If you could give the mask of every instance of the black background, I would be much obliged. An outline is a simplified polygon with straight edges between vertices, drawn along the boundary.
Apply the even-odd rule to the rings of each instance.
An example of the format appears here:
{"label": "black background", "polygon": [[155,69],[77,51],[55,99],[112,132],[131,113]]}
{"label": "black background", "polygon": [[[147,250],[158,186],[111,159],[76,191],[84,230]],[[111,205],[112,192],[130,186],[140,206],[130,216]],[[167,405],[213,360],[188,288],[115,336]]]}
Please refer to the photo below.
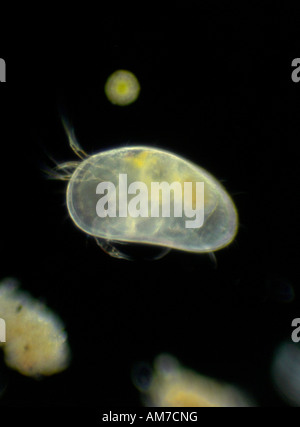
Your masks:
{"label": "black background", "polygon": [[[251,393],[260,406],[284,406],[273,387],[269,371],[274,351],[283,340],[290,340],[292,319],[300,316],[298,270],[298,193],[299,97],[300,85],[291,80],[291,61],[300,55],[294,48],[298,20],[278,15],[256,20],[215,15],[186,16],[183,8],[178,19],[158,17],[150,32],[145,29],[130,33],[120,26],[121,17],[102,20],[89,40],[80,44],[70,37],[60,43],[60,50],[53,47],[51,37],[39,46],[19,40],[2,54],[7,64],[7,83],[0,86],[1,124],[1,277],[13,276],[20,280],[23,289],[44,300],[65,322],[72,351],[72,363],[65,372],[39,381],[25,377],[1,365],[2,384],[7,386],[0,405],[65,405],[94,404],[98,406],[140,406],[139,394],[131,382],[131,370],[138,361],[152,362],[155,356],[168,351],[187,366],[203,374],[238,385]],[[141,144],[170,150],[205,168],[221,180],[236,203],[240,220],[239,234],[230,246],[216,253],[217,269],[207,256],[173,251],[162,260],[129,262],[112,258],[102,252],[93,239],[78,230],[68,217],[65,201],[66,182],[48,180],[43,170],[53,166],[52,158],[59,162],[77,159],[68,145],[59,116],[60,106],[68,111],[82,147],[90,154],[117,146]],[[135,73],[141,84],[141,95],[135,103],[127,107],[114,106],[106,99],[103,89],[106,78],[117,69],[128,69]],[[283,288],[295,293],[294,301],[287,303],[281,292]]]}

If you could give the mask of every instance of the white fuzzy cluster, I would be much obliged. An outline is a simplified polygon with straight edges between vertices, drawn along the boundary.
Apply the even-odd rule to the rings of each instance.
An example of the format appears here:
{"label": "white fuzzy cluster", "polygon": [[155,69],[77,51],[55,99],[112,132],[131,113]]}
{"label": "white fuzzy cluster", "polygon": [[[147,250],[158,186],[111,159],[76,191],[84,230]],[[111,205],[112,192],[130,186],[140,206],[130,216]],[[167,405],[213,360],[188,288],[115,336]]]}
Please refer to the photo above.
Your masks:
{"label": "white fuzzy cluster", "polygon": [[6,364],[24,375],[36,377],[43,375],[51,375],[59,372],[65,369],[68,365],[70,357],[70,351],[64,326],[60,318],[42,303],[34,299],[27,293],[19,290],[14,280],[7,279],[0,283],[0,318],[4,320],[5,324],[5,342],[0,343],[4,352]]}

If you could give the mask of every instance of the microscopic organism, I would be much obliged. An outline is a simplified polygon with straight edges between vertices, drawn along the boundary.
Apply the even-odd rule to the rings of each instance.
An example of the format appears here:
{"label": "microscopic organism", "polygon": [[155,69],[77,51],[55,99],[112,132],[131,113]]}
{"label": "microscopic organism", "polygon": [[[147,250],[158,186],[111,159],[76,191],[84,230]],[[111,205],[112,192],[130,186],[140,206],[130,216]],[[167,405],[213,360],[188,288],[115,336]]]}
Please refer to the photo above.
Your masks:
{"label": "microscopic organism", "polygon": [[3,348],[5,363],[11,368],[16,370],[22,374],[28,376],[36,377],[52,375],[66,369],[69,363],[70,355],[70,351],[65,330],[62,322],[59,317],[48,308],[44,304],[33,298],[27,293],[18,289],[18,285],[16,280],[7,278],[0,283],[0,317],[5,320],[6,330],[5,342],[0,342],[0,346]]}
{"label": "microscopic organism", "polygon": [[128,146],[105,151],[88,157],[76,139],[73,128],[65,121],[64,122],[70,145],[82,161],[62,163],[54,171],[54,178],[68,180],[66,199],[68,211],[76,226],[86,233],[94,237],[99,245],[112,256],[119,258],[129,258],[117,248],[117,244],[135,244],[150,245],[164,248],[166,252],[172,249],[198,253],[210,253],[223,248],[233,241],[237,232],[238,224],[238,215],[233,201],[219,181],[204,169],[181,157],[168,151],[147,146]]}
{"label": "microscopic organism", "polygon": [[139,369],[136,369],[133,374],[133,381],[138,390],[141,392],[143,402],[145,406],[164,407],[240,407],[255,406],[254,401],[246,393],[241,391],[236,387],[210,378],[197,373],[180,365],[177,359],[168,354],[161,354],[155,360],[151,375],[147,374],[147,381],[142,377],[146,374]]}
{"label": "microscopic organism", "polygon": [[126,70],[117,70],[109,76],[106,82],[104,89],[106,95],[109,101],[113,104],[121,106],[125,106],[130,104],[134,102],[138,98],[140,90],[140,85],[138,80],[135,75],[131,72]]}
{"label": "microscopic organism", "polygon": [[271,374],[275,388],[280,396],[291,406],[300,407],[300,342],[284,341],[276,348],[271,367]]}

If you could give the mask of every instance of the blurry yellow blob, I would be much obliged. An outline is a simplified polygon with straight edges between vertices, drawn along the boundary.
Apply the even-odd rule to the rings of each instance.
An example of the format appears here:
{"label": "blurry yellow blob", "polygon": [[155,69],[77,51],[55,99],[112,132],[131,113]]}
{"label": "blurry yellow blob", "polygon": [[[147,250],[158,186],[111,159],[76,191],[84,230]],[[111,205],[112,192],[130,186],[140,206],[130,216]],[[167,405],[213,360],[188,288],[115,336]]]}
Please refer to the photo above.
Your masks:
{"label": "blurry yellow blob", "polygon": [[156,358],[150,380],[146,382],[137,374],[133,379],[136,386],[143,394],[145,406],[164,407],[240,407],[253,406],[253,402],[243,393],[233,386],[219,382],[210,378],[201,375],[191,370],[182,367],[175,358],[167,354],[162,354]]}
{"label": "blurry yellow blob", "polygon": [[6,330],[6,342],[0,343],[3,348],[5,358],[5,362],[9,367],[18,371],[23,375],[37,377],[43,375],[51,375],[59,372],[67,368],[69,362],[70,350],[67,341],[67,336],[60,318],[39,301],[35,300],[27,293],[19,290],[14,279],[5,279],[0,284],[0,317],[5,320]]}
{"label": "blurry yellow blob", "polygon": [[108,78],[106,82],[104,90],[107,97],[110,102],[117,105],[122,106],[128,105],[134,102],[138,97],[140,90],[140,85],[135,75],[129,71],[123,70],[118,70],[111,74]]}

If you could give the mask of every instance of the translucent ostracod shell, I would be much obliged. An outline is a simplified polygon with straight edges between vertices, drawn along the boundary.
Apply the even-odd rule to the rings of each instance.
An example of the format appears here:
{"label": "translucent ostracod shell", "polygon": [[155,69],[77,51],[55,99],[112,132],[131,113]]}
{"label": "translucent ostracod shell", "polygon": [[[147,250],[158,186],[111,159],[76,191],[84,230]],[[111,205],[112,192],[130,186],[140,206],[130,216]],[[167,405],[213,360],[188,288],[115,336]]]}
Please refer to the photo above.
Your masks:
{"label": "translucent ostracod shell", "polygon": [[[141,244],[147,244],[193,252],[211,252],[226,246],[233,240],[236,234],[238,221],[237,212],[232,200],[218,180],[202,168],[182,158],[167,151],[143,146],[121,148],[105,151],[87,158],[80,163],[72,175],[68,185],[67,194],[67,205],[71,218],[80,229],[102,241],[117,242],[129,242]],[[188,228],[187,223],[194,218],[186,216],[182,207],[182,216],[176,216],[174,204],[175,193],[170,190],[170,216],[162,216],[162,204],[167,200],[161,191],[155,197],[151,191],[151,184],[164,182],[170,184],[175,182],[180,183],[183,192],[181,202],[183,207],[185,194],[188,190],[184,183],[192,183],[192,206],[196,207],[196,182],[204,182],[204,207],[203,224],[199,227]],[[97,205],[100,199],[105,196],[107,201],[106,207],[115,205],[115,209],[110,210],[111,215],[100,217],[97,213]],[[148,216],[134,216],[128,213],[131,202],[137,212],[145,200],[145,194],[147,194]],[[111,182],[115,188],[115,192],[105,191],[99,191],[98,185],[102,182]],[[143,183],[143,188],[147,188],[149,193],[144,193],[135,187],[130,187],[131,183]],[[158,216],[152,216],[151,204],[158,203],[160,211]],[[127,177],[127,189],[123,181],[121,189],[120,174]],[[136,201],[138,196],[140,203]]]}

